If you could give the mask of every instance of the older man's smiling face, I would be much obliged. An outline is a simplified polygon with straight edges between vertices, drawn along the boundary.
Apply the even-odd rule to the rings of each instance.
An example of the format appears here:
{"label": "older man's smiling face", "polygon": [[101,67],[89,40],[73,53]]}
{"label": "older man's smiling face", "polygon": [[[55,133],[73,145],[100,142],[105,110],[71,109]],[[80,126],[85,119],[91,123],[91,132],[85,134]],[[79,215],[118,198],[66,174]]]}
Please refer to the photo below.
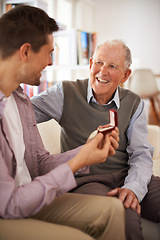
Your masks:
{"label": "older man's smiling face", "polygon": [[124,49],[120,46],[110,46],[106,44],[103,44],[97,51],[94,57],[90,61],[90,80],[91,86],[93,90],[93,93],[96,99],[100,104],[104,104],[108,102],[112,97],[115,90],[119,84],[126,81],[128,77],[126,79],[126,71],[124,71],[125,54]]}

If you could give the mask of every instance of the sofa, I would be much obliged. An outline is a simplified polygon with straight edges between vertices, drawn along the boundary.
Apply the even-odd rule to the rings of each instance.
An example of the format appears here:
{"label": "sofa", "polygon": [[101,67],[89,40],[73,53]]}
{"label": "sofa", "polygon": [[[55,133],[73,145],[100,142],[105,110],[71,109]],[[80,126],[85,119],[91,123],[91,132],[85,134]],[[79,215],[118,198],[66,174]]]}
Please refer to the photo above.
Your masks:
{"label": "sofa", "polygon": [[[52,120],[42,123],[38,124],[38,128],[44,144],[45,148],[52,154],[56,153],[60,153],[60,127],[56,121],[52,119]],[[151,144],[154,148],[153,163],[153,174],[157,176],[160,176],[160,127],[155,125],[148,125],[148,139]],[[160,240],[160,223],[155,223],[142,218],[142,228],[144,239],[145,240]]]}

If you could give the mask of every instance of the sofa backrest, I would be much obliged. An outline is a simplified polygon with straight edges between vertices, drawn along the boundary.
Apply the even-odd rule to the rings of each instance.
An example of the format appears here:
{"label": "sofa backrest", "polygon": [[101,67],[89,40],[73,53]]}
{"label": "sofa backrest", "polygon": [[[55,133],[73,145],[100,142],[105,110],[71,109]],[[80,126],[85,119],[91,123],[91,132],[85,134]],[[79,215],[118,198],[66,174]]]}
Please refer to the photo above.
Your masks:
{"label": "sofa backrest", "polygon": [[40,123],[37,125],[45,147],[51,154],[60,153],[60,127],[58,123],[53,119],[46,122]]}

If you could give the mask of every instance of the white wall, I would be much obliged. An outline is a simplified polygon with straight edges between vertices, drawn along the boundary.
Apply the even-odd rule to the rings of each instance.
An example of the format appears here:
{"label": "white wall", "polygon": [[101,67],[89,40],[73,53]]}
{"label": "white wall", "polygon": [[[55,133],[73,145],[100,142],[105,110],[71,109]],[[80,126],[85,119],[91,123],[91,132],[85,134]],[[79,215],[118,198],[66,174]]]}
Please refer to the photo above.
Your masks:
{"label": "white wall", "polygon": [[72,0],[76,3],[75,14],[75,28],[80,29],[84,31],[90,32],[94,32],[95,30],[95,26],[94,22],[95,16],[95,0]]}
{"label": "white wall", "polygon": [[2,0],[0,0],[0,17],[2,15],[3,11],[3,4]]}
{"label": "white wall", "polygon": [[95,28],[98,34],[98,44],[105,42],[108,39],[122,39],[128,45],[132,52],[133,62],[132,68],[138,67],[151,68],[155,74],[160,74],[160,0],[95,0],[96,4],[95,23]]}

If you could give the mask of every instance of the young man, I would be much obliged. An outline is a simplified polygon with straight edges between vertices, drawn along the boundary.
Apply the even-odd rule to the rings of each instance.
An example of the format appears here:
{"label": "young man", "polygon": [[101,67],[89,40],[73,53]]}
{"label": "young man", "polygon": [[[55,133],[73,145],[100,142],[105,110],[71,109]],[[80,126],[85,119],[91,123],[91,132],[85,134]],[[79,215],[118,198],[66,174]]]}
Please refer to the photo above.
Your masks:
{"label": "young man", "polygon": [[53,118],[57,120],[63,129],[61,138],[62,152],[82,145],[93,130],[94,130],[100,125],[109,123],[108,109],[115,109],[118,113],[118,124],[120,135],[120,140],[118,149],[116,149],[116,154],[107,158],[105,162],[91,166],[88,175],[79,174],[77,177],[77,186],[73,192],[77,193],[81,193],[105,195],[116,196],[122,201],[126,210],[126,229],[127,239],[135,239],[139,240],[143,239],[142,233],[140,213],[142,217],[146,218],[152,221],[160,222],[160,179],[152,176],[152,160],[153,148],[148,142],[147,127],[147,123],[144,110],[144,102],[140,97],[132,92],[118,86],[127,80],[131,73],[130,64],[132,63],[130,49],[121,41],[118,40],[108,41],[97,48],[93,56],[90,60],[90,78],[73,82],[65,81],[52,88],[32,99],[37,122],[42,122]]}
{"label": "young man", "polygon": [[124,220],[124,213],[123,206],[119,200],[108,197],[92,196],[71,193],[63,194],[76,186],[74,175],[80,168],[87,172],[89,165],[104,162],[106,157],[115,153],[115,148],[118,148],[118,128],[109,135],[104,136],[100,134],[80,148],[61,154],[51,155],[45,150],[37,128],[34,114],[31,102],[27,96],[19,85],[23,83],[34,85],[39,85],[42,70],[48,65],[52,65],[51,56],[53,49],[53,37],[52,32],[57,31],[58,27],[55,21],[49,17],[43,10],[29,6],[25,6],[21,5],[4,14],[0,19],[0,131],[0,221],[0,239],[6,240],[11,239],[30,239],[39,240],[43,239],[70,240],[90,240],[97,239],[101,240],[110,239],[125,239]]}

